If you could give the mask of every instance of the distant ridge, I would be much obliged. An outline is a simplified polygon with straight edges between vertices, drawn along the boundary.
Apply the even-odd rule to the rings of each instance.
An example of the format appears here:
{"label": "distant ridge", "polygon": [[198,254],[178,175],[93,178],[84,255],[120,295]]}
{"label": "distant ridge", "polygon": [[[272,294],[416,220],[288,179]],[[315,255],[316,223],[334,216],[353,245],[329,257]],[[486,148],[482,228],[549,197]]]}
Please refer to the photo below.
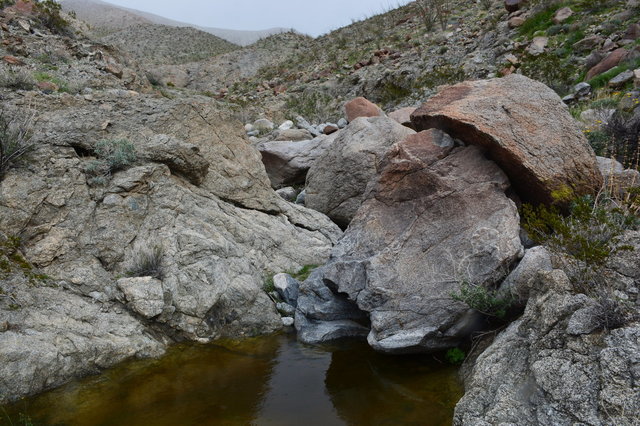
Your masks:
{"label": "distant ridge", "polygon": [[199,26],[173,20],[150,13],[116,5],[99,0],[60,0],[65,11],[75,11],[78,18],[90,24],[94,33],[99,36],[105,36],[133,26],[144,24],[156,24],[174,27],[192,27],[216,36],[237,45],[246,46],[271,35],[289,31],[289,28],[275,28],[253,31],[234,30]]}

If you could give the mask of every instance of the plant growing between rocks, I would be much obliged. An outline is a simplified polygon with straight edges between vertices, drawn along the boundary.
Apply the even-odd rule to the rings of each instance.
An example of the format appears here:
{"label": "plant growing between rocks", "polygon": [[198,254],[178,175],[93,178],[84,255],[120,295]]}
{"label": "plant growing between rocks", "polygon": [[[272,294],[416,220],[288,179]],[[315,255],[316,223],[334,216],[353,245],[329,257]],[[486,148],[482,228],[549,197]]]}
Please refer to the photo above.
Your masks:
{"label": "plant growing between rocks", "polygon": [[4,174],[29,152],[34,146],[31,140],[31,117],[27,117],[20,120],[11,120],[6,117],[4,111],[0,110],[0,180],[3,178]]}
{"label": "plant growing between rocks", "polygon": [[104,185],[114,172],[125,169],[134,163],[138,159],[134,145],[129,141],[125,139],[110,139],[98,142],[94,150],[95,154],[98,159],[90,162],[85,168],[85,172],[93,177],[89,178],[89,183],[95,185]]}
{"label": "plant growing between rocks", "polygon": [[130,265],[127,271],[127,275],[131,277],[152,277],[161,280],[164,278],[164,270],[162,265],[162,261],[164,256],[164,247],[160,244],[156,244],[152,246],[145,246],[137,248]]}

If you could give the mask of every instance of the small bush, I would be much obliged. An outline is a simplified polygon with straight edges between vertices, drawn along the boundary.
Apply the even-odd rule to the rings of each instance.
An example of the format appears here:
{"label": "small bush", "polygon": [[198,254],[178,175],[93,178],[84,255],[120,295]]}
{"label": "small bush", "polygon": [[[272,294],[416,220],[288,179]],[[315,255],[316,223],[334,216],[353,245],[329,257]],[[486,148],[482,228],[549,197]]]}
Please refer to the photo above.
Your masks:
{"label": "small bush", "polygon": [[510,295],[501,293],[496,290],[489,289],[479,285],[472,284],[463,280],[457,293],[452,293],[451,297],[466,304],[471,308],[485,315],[502,319],[506,317],[508,311],[511,306],[513,301]]}
{"label": "small bush", "polygon": [[0,0],[0,10],[12,5],[16,3],[15,2],[14,0]]}
{"label": "small bush", "polygon": [[36,83],[34,79],[30,74],[25,71],[21,70],[15,71],[10,69],[0,74],[0,87],[3,87],[14,90],[32,90],[35,86]]}
{"label": "small bush", "polygon": [[145,277],[149,276],[161,280],[164,278],[164,271],[162,265],[162,261],[164,254],[164,249],[162,245],[158,244],[151,247],[143,247],[138,249],[133,258],[130,266],[126,274],[131,277]]}
{"label": "small bush", "polygon": [[113,173],[126,168],[132,164],[138,159],[134,145],[126,139],[113,139],[111,140],[103,140],[97,143],[94,151],[98,159],[90,162],[85,166],[85,172],[94,177],[89,181],[93,184],[100,185],[105,184]]}
{"label": "small bush", "polygon": [[36,3],[36,7],[39,13],[39,18],[41,23],[52,31],[59,33],[65,33],[70,23],[62,17],[61,12],[62,6],[54,0],[40,0]]}
{"label": "small bush", "polygon": [[0,180],[4,174],[30,151],[33,147],[31,140],[31,126],[29,118],[19,121],[6,119],[4,112],[0,110]]}

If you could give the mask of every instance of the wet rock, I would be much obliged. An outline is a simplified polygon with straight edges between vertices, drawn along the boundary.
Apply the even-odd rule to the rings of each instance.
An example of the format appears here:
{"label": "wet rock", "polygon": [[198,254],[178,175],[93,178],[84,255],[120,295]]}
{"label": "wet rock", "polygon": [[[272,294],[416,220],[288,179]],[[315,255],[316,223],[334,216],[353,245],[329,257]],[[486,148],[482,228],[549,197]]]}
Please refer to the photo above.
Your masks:
{"label": "wet rock", "polygon": [[340,132],[331,146],[313,164],[309,170],[306,183],[306,206],[324,213],[341,226],[346,227],[361,204],[367,184],[377,171],[377,164],[384,155],[389,147],[414,131],[387,117],[362,117],[356,119]]}
{"label": "wet rock", "polygon": [[448,132],[454,138],[486,148],[490,157],[506,172],[520,197],[527,201],[549,203],[554,201],[553,192],[559,190],[580,194],[594,194],[601,188],[602,178],[596,164],[595,156],[582,133],[556,93],[544,85],[519,75],[514,74],[504,78],[462,83],[448,87],[432,98],[411,116],[417,129],[438,128]]}

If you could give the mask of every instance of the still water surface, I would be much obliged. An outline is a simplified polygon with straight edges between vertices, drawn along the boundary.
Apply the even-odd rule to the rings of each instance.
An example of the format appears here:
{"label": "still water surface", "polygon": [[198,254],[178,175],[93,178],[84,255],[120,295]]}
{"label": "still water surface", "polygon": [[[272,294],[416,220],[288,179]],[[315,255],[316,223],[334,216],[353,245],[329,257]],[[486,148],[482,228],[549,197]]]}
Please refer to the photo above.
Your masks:
{"label": "still water surface", "polygon": [[278,425],[330,426],[335,425],[450,425],[454,406],[463,393],[454,368],[440,363],[429,356],[387,356],[375,353],[362,341],[348,341],[322,348],[305,346],[297,342],[294,335],[281,334],[236,342],[227,342],[204,346],[191,344],[174,346],[159,360],[131,361],[100,375],[71,383],[61,388],[5,408],[6,415],[0,414],[0,425],[9,418],[16,419],[20,413],[27,413],[35,425],[131,425],[135,426],[194,425]]}

